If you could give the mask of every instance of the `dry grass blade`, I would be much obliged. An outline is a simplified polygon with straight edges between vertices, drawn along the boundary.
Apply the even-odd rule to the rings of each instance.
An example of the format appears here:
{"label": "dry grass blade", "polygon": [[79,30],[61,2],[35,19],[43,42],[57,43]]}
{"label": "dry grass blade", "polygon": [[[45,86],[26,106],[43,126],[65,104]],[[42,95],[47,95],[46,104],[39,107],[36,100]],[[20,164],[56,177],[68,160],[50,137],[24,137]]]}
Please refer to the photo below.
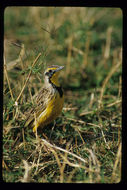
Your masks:
{"label": "dry grass blade", "polygon": [[[24,85],[19,95],[16,100],[17,103],[22,94],[24,90],[29,79],[31,75],[32,72],[31,69],[27,77]],[[37,62],[41,55],[41,54],[40,52],[34,61],[32,65],[32,69],[33,67]]]}
{"label": "dry grass blade", "polygon": [[86,111],[82,113],[81,112],[80,116],[89,115],[87,114],[92,114],[94,112],[92,111]]}
{"label": "dry grass blade", "polygon": [[72,50],[77,53],[81,55],[84,55],[84,52],[81,50],[75,47],[72,47]]}
{"label": "dry grass blade", "polygon": [[77,110],[79,108],[75,107],[71,107],[73,108],[69,107],[71,108],[67,107],[62,108],[64,109],[62,110],[67,111]]}
{"label": "dry grass blade", "polygon": [[12,91],[10,84],[10,83],[7,71],[5,58],[4,56],[4,67],[5,73],[7,80],[10,93],[12,99],[14,102],[14,99]]}
{"label": "dry grass blade", "polygon": [[74,168],[70,175],[68,176],[67,183],[71,183],[73,175],[76,173],[77,169],[78,168]]}
{"label": "dry grass blade", "polygon": [[[63,182],[64,180],[64,172],[66,164],[66,162],[63,162],[62,166],[61,164],[60,173],[60,181]],[[67,152],[68,150],[72,141],[72,139],[67,143],[66,148]],[[63,156],[66,160],[67,158],[67,153],[66,151],[64,155],[64,157],[61,153],[60,155],[63,159]]]}
{"label": "dry grass blade", "polygon": [[12,43],[15,45],[19,47],[21,47],[21,52],[20,50],[19,56],[16,60],[10,61],[12,62],[7,63],[7,69],[8,71],[12,69],[20,62],[23,62],[21,61],[25,59],[25,48],[23,43],[21,46],[15,43]]}
{"label": "dry grass blade", "polygon": [[85,124],[85,122],[81,120],[77,120],[72,118],[65,118],[68,120],[76,122],[83,124]]}
{"label": "dry grass blade", "polygon": [[56,149],[66,153],[76,158],[84,163],[86,163],[88,162],[84,159],[71,152],[68,151],[55,145],[53,145],[45,140],[46,139],[40,139],[42,140],[44,144],[48,146]]}
{"label": "dry grass blade", "polygon": [[84,55],[82,68],[85,69],[88,63],[88,58],[89,50],[90,42],[91,34],[89,31],[87,34],[87,38],[88,38],[85,44],[85,50]]}
{"label": "dry grass blade", "polygon": [[112,107],[114,105],[118,104],[122,102],[122,100],[118,100],[112,103],[107,105],[107,107]]}
{"label": "dry grass blade", "polygon": [[102,88],[100,94],[99,102],[98,107],[99,109],[102,105],[102,102],[103,96],[105,89],[106,86],[109,80],[112,76],[117,70],[121,64],[122,62],[121,58],[115,66],[113,65],[112,69],[111,70],[105,79],[103,83]]}
{"label": "dry grass blade", "polygon": [[[114,165],[112,174],[111,178],[111,182],[117,181],[115,179],[116,175],[116,171],[119,161],[121,165],[121,153],[122,145],[120,142],[118,149],[115,162]],[[121,169],[121,166],[120,167]],[[120,179],[119,180],[120,182]]]}
{"label": "dry grass blade", "polygon": [[30,176],[31,167],[28,165],[27,161],[23,160],[24,168],[25,168],[25,172],[23,178],[22,180],[21,178],[21,182],[26,182],[26,183],[31,181]]}
{"label": "dry grass blade", "polygon": [[[73,35],[69,40],[68,49],[67,62],[66,70],[66,74],[68,77],[69,72],[70,74],[71,64],[71,57],[72,51],[71,53],[72,49]],[[67,78],[66,76],[66,80]]]}
{"label": "dry grass blade", "polygon": [[109,57],[110,50],[111,40],[112,27],[110,27],[107,29],[107,33],[106,44],[105,49],[104,58],[107,60]]}

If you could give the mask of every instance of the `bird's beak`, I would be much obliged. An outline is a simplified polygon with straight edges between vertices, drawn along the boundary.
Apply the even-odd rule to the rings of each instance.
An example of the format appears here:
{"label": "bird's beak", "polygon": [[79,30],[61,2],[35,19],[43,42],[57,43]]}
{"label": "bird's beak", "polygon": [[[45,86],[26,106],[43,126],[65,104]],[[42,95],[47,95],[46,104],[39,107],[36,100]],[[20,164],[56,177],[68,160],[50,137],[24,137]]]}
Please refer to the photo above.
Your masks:
{"label": "bird's beak", "polygon": [[61,66],[55,71],[59,71],[63,69],[64,67],[65,66]]}

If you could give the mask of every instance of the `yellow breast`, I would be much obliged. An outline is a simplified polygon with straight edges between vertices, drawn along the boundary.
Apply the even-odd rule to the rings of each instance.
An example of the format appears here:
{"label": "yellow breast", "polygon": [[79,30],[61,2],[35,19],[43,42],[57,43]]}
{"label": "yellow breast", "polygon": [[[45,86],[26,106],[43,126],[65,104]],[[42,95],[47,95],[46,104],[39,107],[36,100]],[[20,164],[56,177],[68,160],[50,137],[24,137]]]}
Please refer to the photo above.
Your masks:
{"label": "yellow breast", "polygon": [[60,93],[56,93],[56,94],[49,102],[47,106],[47,107],[44,112],[41,113],[39,117],[38,117],[35,125],[33,129],[33,132],[35,132],[37,128],[37,127],[42,126],[44,126],[50,123],[56,119],[58,117],[62,110],[64,102],[64,94],[61,98],[59,94]]}

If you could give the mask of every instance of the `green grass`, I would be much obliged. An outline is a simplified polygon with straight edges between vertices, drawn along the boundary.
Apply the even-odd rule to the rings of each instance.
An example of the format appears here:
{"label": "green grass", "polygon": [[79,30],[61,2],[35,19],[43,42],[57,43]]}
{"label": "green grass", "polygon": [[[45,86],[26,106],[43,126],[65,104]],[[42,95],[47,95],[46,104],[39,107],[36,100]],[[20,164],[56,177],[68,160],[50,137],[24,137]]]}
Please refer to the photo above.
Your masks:
{"label": "green grass", "polygon": [[[7,182],[21,182],[70,183],[118,183],[121,179],[121,95],[121,79],[122,71],[121,58],[122,36],[122,13],[120,9],[116,8],[82,8],[46,7],[42,8],[32,7],[7,7],[5,11],[4,30],[5,42],[4,46],[5,50],[4,87],[3,124],[3,180]],[[65,104],[61,115],[56,121],[38,132],[37,138],[33,133],[31,128],[24,128],[24,111],[30,108],[32,104],[31,98],[41,87],[43,83],[43,73],[46,67],[55,64],[66,66],[60,76],[60,82],[63,86],[65,97]]]}

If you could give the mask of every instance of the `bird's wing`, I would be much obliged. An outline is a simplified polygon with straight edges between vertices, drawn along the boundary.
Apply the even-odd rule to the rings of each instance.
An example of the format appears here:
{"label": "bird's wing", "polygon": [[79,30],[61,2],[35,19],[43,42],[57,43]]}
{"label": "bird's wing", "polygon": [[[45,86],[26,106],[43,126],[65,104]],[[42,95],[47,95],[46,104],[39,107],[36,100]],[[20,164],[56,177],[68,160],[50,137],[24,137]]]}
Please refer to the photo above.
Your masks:
{"label": "bird's wing", "polygon": [[35,117],[37,118],[40,114],[41,113],[45,110],[47,105],[47,101],[45,100],[48,100],[50,98],[51,94],[50,94],[48,89],[47,88],[43,88],[37,93],[39,94],[35,95],[33,99],[34,105],[31,106],[33,107],[24,113],[26,117],[25,127],[26,126],[27,126],[33,123],[35,119]]}

